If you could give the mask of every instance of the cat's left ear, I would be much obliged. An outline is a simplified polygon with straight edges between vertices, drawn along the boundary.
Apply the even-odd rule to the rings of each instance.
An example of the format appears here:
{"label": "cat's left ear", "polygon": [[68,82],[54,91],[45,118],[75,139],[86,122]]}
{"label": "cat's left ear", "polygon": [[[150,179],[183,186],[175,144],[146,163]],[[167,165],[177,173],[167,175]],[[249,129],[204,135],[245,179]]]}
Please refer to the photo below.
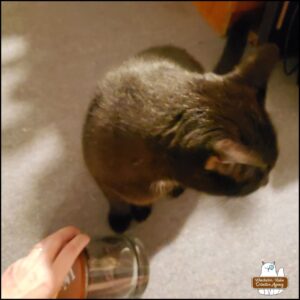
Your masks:
{"label": "cat's left ear", "polygon": [[278,47],[274,44],[265,44],[257,49],[255,53],[246,57],[236,68],[235,70],[227,75],[229,79],[235,79],[241,81],[246,84],[257,89],[263,88],[266,84],[273,69],[279,58],[279,51]]}
{"label": "cat's left ear", "polygon": [[[237,181],[242,181],[248,178],[247,177],[252,175],[251,173],[255,168],[259,168],[264,170],[267,166],[259,155],[254,151],[241,144],[230,139],[223,139],[216,142],[212,145],[212,148],[215,153],[207,160],[204,166],[205,170],[214,171],[222,175],[231,176]],[[243,166],[248,166],[248,172],[244,172]]]}

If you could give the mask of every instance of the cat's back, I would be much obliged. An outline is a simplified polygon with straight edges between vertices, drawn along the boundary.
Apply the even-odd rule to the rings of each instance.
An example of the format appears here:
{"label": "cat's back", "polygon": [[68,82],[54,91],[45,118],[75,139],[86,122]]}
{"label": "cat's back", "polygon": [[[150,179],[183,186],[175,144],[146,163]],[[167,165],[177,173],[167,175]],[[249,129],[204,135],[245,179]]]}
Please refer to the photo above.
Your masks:
{"label": "cat's back", "polygon": [[167,58],[149,50],[149,52],[143,52],[126,61],[119,67],[107,73],[105,77],[100,84],[100,88],[105,95],[110,97],[110,92],[113,92],[113,95],[118,97],[130,94],[131,93],[137,93],[136,97],[145,95],[149,98],[156,95],[163,95],[166,93],[176,93],[178,89],[183,92],[187,85],[187,82],[192,80],[195,72],[178,62],[173,58]]}
{"label": "cat's back", "polygon": [[[202,70],[185,51],[169,47],[152,48],[138,54],[107,74],[100,84],[98,91],[90,105],[83,131],[83,147],[85,160],[94,174],[98,178],[100,169],[107,179],[109,171],[118,168],[119,172],[128,176],[128,169],[132,162],[143,160],[143,169],[150,169],[162,156],[158,149],[153,150],[152,137],[163,128],[168,125],[190,100],[191,86],[195,77]],[[114,174],[110,176],[113,180]],[[159,165],[155,169],[159,169]]]}
{"label": "cat's back", "polygon": [[170,46],[151,48],[142,52],[125,62],[119,67],[107,73],[99,85],[99,89],[90,107],[89,112],[88,119],[94,118],[98,119],[97,126],[126,126],[131,129],[144,131],[150,128],[153,123],[160,122],[173,112],[175,113],[182,108],[182,103],[188,104],[192,91],[195,78],[200,75],[201,67],[185,50]]}
{"label": "cat's back", "polygon": [[159,47],[153,47],[145,50],[139,53],[132,58],[124,62],[120,67],[116,68],[107,74],[100,85],[103,96],[109,97],[112,96],[116,99],[107,99],[107,102],[113,103],[124,96],[130,96],[135,93],[135,99],[144,96],[150,100],[154,97],[163,96],[180,93],[184,94],[185,90],[190,88],[189,85],[193,80],[196,75],[203,72],[202,66],[189,54],[183,49],[172,46],[163,46]]}

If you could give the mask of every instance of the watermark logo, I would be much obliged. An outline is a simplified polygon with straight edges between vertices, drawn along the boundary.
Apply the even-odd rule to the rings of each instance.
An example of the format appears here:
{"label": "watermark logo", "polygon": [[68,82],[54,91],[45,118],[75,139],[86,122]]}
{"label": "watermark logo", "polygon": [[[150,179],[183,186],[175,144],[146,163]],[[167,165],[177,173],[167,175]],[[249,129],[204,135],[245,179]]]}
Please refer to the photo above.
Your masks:
{"label": "watermark logo", "polygon": [[258,289],[259,294],[266,295],[266,296],[277,295],[283,292],[283,288],[284,289],[288,287],[288,279],[284,274],[284,269],[282,268],[279,269],[278,272],[276,270],[275,261],[271,262],[266,262],[262,261],[261,272],[260,277],[253,277],[252,280],[252,287],[256,289]]}

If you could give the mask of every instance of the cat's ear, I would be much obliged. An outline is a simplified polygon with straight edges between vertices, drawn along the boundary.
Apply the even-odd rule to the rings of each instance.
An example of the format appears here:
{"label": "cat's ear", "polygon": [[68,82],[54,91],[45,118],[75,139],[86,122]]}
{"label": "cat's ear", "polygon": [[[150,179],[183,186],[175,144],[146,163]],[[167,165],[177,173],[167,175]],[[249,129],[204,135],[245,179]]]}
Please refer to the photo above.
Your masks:
{"label": "cat's ear", "polygon": [[236,79],[252,87],[259,89],[264,87],[273,69],[279,58],[279,51],[278,47],[274,44],[266,44],[259,47],[256,52],[248,56],[238,65],[234,71],[228,74],[228,78],[232,79]]}
{"label": "cat's ear", "polygon": [[225,162],[232,163],[242,164],[251,166],[264,169],[266,166],[264,162],[260,156],[254,151],[248,148],[242,144],[234,141],[230,139],[225,138],[218,141],[213,144],[213,149],[218,155],[221,160]]}
{"label": "cat's ear", "polygon": [[233,177],[237,181],[242,181],[252,176],[256,168],[265,169],[267,166],[261,158],[256,152],[249,149],[242,144],[234,141],[230,139],[223,139],[214,143],[212,146],[214,153],[205,163],[205,170],[214,171],[222,175]]}
{"label": "cat's ear", "polygon": [[262,261],[262,265],[266,264],[264,263],[266,262]]}
{"label": "cat's ear", "polygon": [[275,261],[273,261],[273,265],[275,265]]}

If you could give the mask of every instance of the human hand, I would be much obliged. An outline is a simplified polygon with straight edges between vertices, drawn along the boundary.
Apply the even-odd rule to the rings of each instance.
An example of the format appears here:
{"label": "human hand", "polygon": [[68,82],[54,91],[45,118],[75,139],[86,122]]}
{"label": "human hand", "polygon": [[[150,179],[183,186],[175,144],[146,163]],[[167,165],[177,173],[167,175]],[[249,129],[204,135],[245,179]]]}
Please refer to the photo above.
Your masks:
{"label": "human hand", "polygon": [[77,228],[70,226],[59,230],[46,238],[36,245],[26,257],[20,259],[14,263],[6,270],[2,276],[2,289],[1,298],[17,298],[21,299],[28,298],[55,298],[62,286],[66,276],[76,259],[89,242],[90,238],[86,235],[82,234]]}

